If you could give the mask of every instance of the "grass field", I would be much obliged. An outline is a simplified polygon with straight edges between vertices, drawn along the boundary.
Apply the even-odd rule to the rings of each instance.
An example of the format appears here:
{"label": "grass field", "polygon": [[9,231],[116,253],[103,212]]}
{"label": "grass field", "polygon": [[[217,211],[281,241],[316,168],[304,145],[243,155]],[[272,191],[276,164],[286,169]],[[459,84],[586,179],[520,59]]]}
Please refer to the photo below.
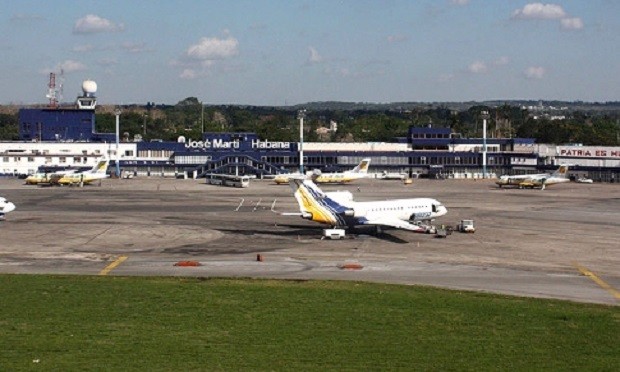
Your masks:
{"label": "grass field", "polygon": [[475,370],[616,370],[620,364],[620,310],[614,307],[501,296],[418,287],[346,282],[200,279],[188,278],[150,278],[0,275],[0,370],[274,370]]}

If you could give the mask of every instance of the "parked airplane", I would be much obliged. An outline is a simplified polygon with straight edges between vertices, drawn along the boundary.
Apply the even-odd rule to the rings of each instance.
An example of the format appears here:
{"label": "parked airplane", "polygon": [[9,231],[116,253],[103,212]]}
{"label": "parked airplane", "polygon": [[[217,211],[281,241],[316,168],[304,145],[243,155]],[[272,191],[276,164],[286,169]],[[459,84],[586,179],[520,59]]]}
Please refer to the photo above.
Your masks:
{"label": "parked airplane", "polygon": [[7,201],[5,197],[0,197],[0,220],[4,220],[4,216],[15,209],[15,205],[12,203]]}
{"label": "parked airplane", "polygon": [[539,187],[544,190],[546,186],[553,185],[553,184],[569,182],[568,175],[567,177],[569,165],[561,165],[555,172],[551,173],[520,175],[509,176],[505,175],[500,177],[496,183],[500,188],[504,186],[517,186],[520,188],[530,187],[529,188]]}
{"label": "parked airplane", "polygon": [[53,177],[57,177],[61,175],[65,175],[67,174],[74,173],[78,170],[72,169],[71,170],[67,170],[52,172],[40,172],[29,175],[25,180],[26,184],[31,185],[50,184]]}
{"label": "parked airplane", "polygon": [[54,176],[51,180],[52,184],[68,185],[83,184],[89,184],[96,180],[99,180],[110,177],[106,173],[109,163],[109,158],[101,158],[97,163],[92,169],[86,171]]}
{"label": "parked airplane", "polygon": [[349,191],[331,192],[323,192],[311,179],[291,178],[289,183],[292,188],[300,209],[299,215],[303,218],[330,226],[334,228],[347,228],[359,225],[370,225],[378,228],[387,227],[402,229],[418,232],[429,232],[431,227],[427,224],[433,219],[445,215],[448,211],[438,200],[428,198],[396,199],[392,200],[356,202]]}
{"label": "parked airplane", "polygon": [[[364,158],[356,167],[351,170],[343,172],[327,173],[323,173],[316,179],[315,183],[347,183],[360,178],[366,178],[371,158]],[[274,181],[278,184],[282,184],[289,183],[289,179],[302,177],[301,173],[296,173],[292,174],[282,174],[275,176]]]}
{"label": "parked airplane", "polygon": [[390,173],[387,171],[383,171],[381,175],[378,176],[378,179],[385,180],[404,180],[408,178],[408,175],[405,173]]}

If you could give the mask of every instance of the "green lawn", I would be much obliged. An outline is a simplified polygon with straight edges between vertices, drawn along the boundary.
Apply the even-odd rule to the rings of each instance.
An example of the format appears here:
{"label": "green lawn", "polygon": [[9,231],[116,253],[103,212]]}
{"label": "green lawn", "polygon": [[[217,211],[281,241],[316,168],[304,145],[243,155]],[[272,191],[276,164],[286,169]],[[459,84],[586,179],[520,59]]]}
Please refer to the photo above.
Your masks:
{"label": "green lawn", "polygon": [[0,275],[0,370],[177,370],[465,370],[616,370],[620,364],[620,313],[618,307],[611,307],[443,290],[421,287],[345,282],[158,278]]}

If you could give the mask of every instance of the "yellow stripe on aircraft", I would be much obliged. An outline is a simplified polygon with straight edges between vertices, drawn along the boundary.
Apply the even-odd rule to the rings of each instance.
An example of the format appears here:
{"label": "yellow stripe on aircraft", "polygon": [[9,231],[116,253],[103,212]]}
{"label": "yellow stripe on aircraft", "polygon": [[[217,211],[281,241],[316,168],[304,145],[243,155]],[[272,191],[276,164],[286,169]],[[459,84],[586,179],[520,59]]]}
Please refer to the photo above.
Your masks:
{"label": "yellow stripe on aircraft", "polygon": [[334,216],[315,200],[303,186],[299,187],[297,191],[301,197],[305,209],[312,214],[312,220],[326,224],[336,224],[337,222]]}

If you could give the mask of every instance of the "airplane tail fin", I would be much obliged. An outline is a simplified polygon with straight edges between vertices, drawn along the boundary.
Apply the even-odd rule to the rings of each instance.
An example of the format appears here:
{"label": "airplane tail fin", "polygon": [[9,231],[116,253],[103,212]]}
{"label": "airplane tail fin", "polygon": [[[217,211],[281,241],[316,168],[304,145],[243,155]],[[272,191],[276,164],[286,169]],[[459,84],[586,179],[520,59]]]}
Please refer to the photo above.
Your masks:
{"label": "airplane tail fin", "polygon": [[325,194],[312,180],[299,177],[293,177],[289,179],[289,184],[292,189],[299,206],[303,218],[322,223],[334,226],[345,225],[345,221],[343,220],[343,216],[348,209]]}
{"label": "airplane tail fin", "polygon": [[351,173],[363,173],[363,174],[367,173],[371,159],[369,158],[364,158],[356,167],[351,170]]}
{"label": "airplane tail fin", "polygon": [[553,177],[562,178],[566,178],[568,177],[568,173],[569,165],[560,165],[560,167],[554,172],[552,174]]}
{"label": "airplane tail fin", "polygon": [[101,158],[90,171],[90,173],[97,174],[105,174],[107,170],[109,164],[109,160],[106,156],[105,158]]}

